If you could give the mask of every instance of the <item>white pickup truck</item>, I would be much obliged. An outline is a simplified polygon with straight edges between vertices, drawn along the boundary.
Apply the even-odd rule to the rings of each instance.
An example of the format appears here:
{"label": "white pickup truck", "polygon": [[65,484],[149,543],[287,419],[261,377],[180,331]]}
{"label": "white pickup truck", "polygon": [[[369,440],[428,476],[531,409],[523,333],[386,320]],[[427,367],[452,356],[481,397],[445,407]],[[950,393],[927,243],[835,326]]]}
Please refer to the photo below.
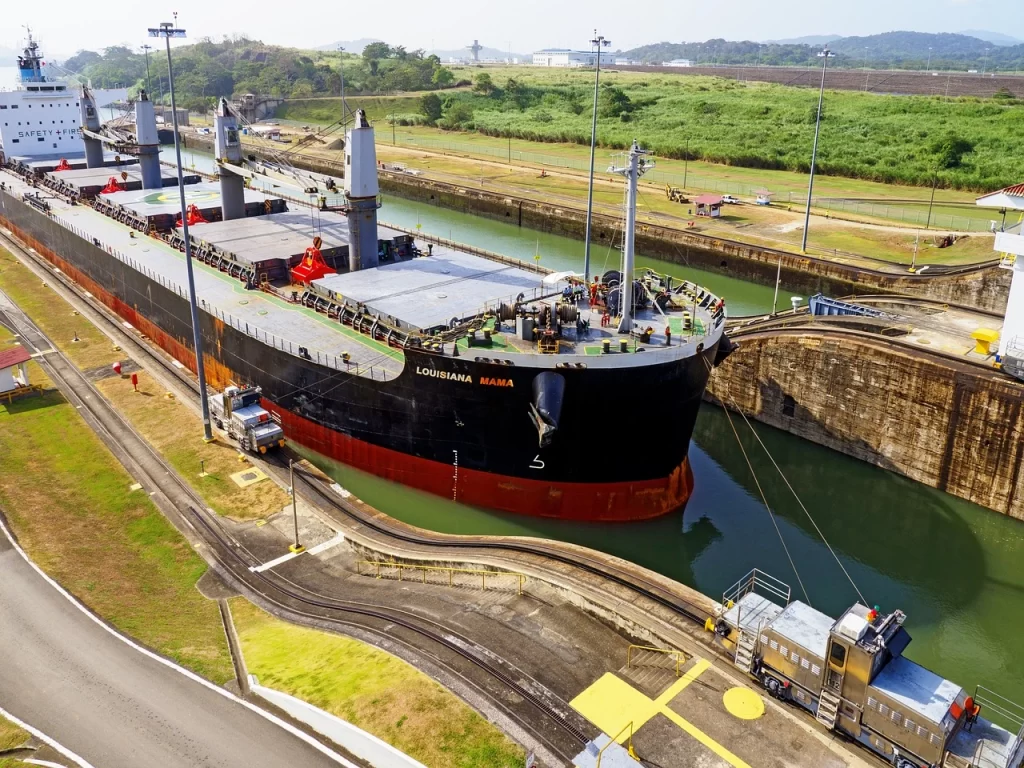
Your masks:
{"label": "white pickup truck", "polygon": [[284,446],[285,440],[282,428],[272,420],[270,413],[260,405],[261,393],[259,388],[249,388],[227,387],[222,394],[213,396],[210,400],[211,414],[217,427],[226,431],[231,438],[237,440],[242,450],[264,454],[269,450]]}

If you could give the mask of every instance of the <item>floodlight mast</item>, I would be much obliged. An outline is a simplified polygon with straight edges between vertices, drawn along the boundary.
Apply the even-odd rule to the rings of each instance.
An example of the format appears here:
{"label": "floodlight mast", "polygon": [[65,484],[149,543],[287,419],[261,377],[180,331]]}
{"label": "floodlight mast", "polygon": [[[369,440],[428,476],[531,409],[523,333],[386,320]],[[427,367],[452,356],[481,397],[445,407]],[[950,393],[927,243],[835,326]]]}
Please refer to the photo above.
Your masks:
{"label": "floodlight mast", "polygon": [[590,258],[594,181],[594,173],[599,85],[601,48],[610,46],[611,41],[598,34],[595,28],[595,36],[590,42],[596,49],[597,56],[596,60],[595,81],[590,154],[590,166],[585,233],[585,244],[583,276],[585,281],[590,281]]}
{"label": "floodlight mast", "polygon": [[177,13],[174,12],[174,22],[161,23],[158,28],[148,28],[149,37],[165,38],[168,68],[169,88],[173,126],[180,208],[186,263],[188,289],[196,362],[196,369],[199,383],[205,441],[210,443],[213,439],[206,383],[201,331],[197,304],[192,254],[182,168],[181,147],[175,97],[173,71],[170,46],[170,38],[186,38],[186,31],[176,26]]}

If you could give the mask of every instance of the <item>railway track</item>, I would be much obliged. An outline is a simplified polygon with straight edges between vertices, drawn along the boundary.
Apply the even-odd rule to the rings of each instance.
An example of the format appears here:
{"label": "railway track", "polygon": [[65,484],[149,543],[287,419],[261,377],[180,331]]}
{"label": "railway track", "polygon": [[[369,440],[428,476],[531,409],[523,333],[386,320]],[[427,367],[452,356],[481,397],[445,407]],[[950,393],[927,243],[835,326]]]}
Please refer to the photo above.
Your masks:
{"label": "railway track", "polygon": [[[296,473],[305,488],[323,505],[342,514],[354,522],[381,535],[399,542],[449,551],[471,549],[533,555],[576,567],[627,588],[702,627],[708,615],[705,609],[687,601],[679,595],[633,571],[577,553],[570,554],[560,547],[532,541],[509,541],[486,536],[464,536],[454,537],[413,533],[388,525],[366,514],[334,493],[318,477],[296,467]],[[0,233],[0,240],[54,278],[78,300],[88,304],[109,334],[123,340],[122,346],[141,362],[145,360],[179,382],[197,397],[199,393],[198,383],[175,365],[162,353],[154,351],[133,336],[109,316],[110,310],[93,297],[85,295],[77,285],[64,274],[56,271],[44,258],[21,247],[11,238]],[[287,463],[270,458],[266,462],[281,471],[287,471]]]}
{"label": "railway track", "polygon": [[259,562],[221,528],[196,494],[97,391],[84,376],[21,311],[9,308],[2,315],[43,365],[56,385],[138,481],[160,495],[164,511],[177,510],[171,522],[205,544],[201,551],[219,574],[258,602],[279,609],[275,612],[303,624],[344,631],[353,627],[401,645],[481,694],[544,747],[567,763],[590,740],[565,702],[522,671],[475,642],[425,618],[387,606],[353,602],[315,593],[277,576],[248,570]]}

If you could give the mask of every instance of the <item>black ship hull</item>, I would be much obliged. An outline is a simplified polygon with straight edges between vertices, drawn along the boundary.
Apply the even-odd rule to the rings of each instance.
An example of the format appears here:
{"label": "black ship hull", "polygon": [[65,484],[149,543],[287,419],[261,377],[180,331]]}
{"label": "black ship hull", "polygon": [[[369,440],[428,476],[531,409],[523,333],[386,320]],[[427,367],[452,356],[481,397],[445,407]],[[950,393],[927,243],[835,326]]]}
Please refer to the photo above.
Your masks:
{"label": "black ship hull", "polygon": [[[207,382],[218,389],[235,383],[262,387],[266,407],[278,416],[288,438],[328,457],[400,483],[469,504],[527,514],[583,520],[633,520],[654,517],[683,507],[692,490],[693,482],[687,459],[688,446],[718,343],[696,355],[648,365],[554,368],[554,358],[539,357],[536,365],[497,365],[471,351],[461,357],[441,356],[418,350],[406,350],[402,374],[386,380],[358,375],[289,354],[201,310]],[[0,217],[19,237],[190,369],[195,367],[188,301],[10,194],[0,193]],[[534,412],[537,402],[534,380],[545,371],[556,375],[564,388],[557,430],[542,448]]]}

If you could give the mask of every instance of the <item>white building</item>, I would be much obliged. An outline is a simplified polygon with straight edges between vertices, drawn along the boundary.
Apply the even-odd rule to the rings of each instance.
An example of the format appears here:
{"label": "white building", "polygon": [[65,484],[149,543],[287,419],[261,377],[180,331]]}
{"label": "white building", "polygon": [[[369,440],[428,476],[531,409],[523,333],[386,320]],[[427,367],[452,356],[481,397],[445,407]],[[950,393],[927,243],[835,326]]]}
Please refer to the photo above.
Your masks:
{"label": "white building", "polygon": [[686,59],[676,59],[663,63],[662,66],[669,67],[689,67],[693,66],[692,60]]}
{"label": "white building", "polygon": [[[1006,312],[1000,336],[997,360],[1006,372],[1024,380],[1024,229],[1019,222],[1004,230],[997,231],[994,247],[995,251],[1001,254],[1001,267],[1012,270],[1012,276]],[[978,198],[977,205],[1007,211],[1020,211],[1024,217],[1024,184],[1018,184]]]}
{"label": "white building", "polygon": [[545,49],[533,53],[533,65],[549,67],[582,67],[595,66],[598,53],[589,51],[575,51],[568,49]]}
{"label": "white building", "polygon": [[613,63],[617,66],[634,66],[642,64],[640,61],[632,59],[621,57],[616,57]]}

